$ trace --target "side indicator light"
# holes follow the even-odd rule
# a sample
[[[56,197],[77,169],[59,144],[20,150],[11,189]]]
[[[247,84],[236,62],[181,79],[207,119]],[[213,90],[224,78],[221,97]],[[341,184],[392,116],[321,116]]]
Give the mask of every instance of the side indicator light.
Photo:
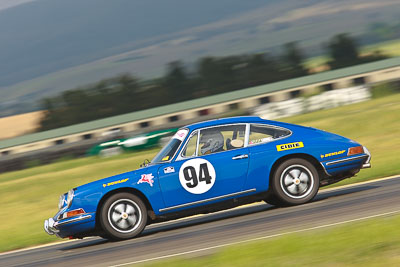
[[[348,149],[348,154],[346,155],[350,156],[353,155],[360,154],[364,153],[364,150],[362,146],[358,146],[356,147],[352,147]]]
[[[76,216],[82,214],[86,213],[85,212],[81,207],[80,209],[76,209],[76,210],[69,211],[63,214],[63,219]]]

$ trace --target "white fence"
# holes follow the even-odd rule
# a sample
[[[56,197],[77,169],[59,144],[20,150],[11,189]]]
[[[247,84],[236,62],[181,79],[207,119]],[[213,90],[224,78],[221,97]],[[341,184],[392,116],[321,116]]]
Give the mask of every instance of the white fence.
[[[266,119],[273,119],[295,115],[318,110],[327,109],[369,100],[372,97],[368,87],[363,85],[349,88],[337,89],[306,98],[302,97],[279,102],[265,104],[257,107],[253,111],[254,115],[256,115]]]

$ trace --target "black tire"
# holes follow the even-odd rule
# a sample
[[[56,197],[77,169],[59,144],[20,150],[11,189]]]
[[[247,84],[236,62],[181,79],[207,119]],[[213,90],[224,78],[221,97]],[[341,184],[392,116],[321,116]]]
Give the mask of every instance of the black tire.
[[[117,194],[110,196],[105,202],[100,211],[100,223],[106,238],[114,240],[121,240],[133,238],[141,233],[147,224],[147,210],[145,205],[139,197],[129,193],[117,193]]]
[[[271,205],[279,207],[284,206],[284,205],[281,200],[277,197],[275,196],[273,192],[268,192],[268,194],[266,198],[263,200],[267,203]]]
[[[294,158],[283,162],[276,170],[274,174],[271,186],[272,186],[274,196],[278,199],[281,204],[286,205],[297,205],[307,203],[313,199],[319,190],[319,176],[317,171],[313,164],[306,160],[299,158]]]

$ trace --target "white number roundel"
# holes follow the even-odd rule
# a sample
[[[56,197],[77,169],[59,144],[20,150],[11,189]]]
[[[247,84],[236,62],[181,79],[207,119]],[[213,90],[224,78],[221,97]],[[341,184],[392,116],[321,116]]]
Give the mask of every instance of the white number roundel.
[[[189,192],[193,194],[202,194],[210,190],[213,186],[215,182],[216,177],[216,173],[214,168],[212,164],[208,161],[204,159],[199,158],[195,159],[192,159],[185,162],[181,167],[179,172],[179,176],[180,182],[184,189]]]

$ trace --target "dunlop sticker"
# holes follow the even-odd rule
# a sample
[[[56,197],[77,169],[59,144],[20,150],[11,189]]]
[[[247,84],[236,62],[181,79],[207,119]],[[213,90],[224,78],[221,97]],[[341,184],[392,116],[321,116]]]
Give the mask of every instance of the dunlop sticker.
[[[339,151],[330,153],[324,154],[321,155],[321,158],[332,157],[330,156],[340,155],[346,152],[346,150],[343,150]]]
[[[105,184],[103,184],[103,187],[111,186],[117,184],[123,183],[129,180],[129,178],[125,178],[127,179],[124,179],[112,182]]]
[[[287,150],[300,148],[304,147],[304,146],[303,142],[296,142],[292,143],[276,145],[277,151],[283,151]]]

